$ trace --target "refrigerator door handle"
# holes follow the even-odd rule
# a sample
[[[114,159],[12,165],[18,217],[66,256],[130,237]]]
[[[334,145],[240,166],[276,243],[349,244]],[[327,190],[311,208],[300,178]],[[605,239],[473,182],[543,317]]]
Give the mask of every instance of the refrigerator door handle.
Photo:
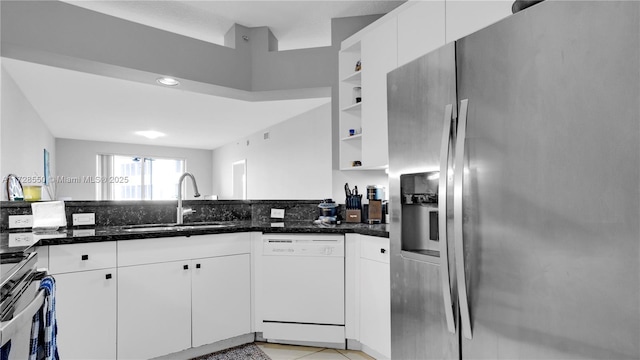
[[[457,137],[455,150],[454,173],[454,222],[455,260],[460,311],[462,332],[465,338],[472,339],[472,332],[468,300],[467,285],[464,258],[463,223],[463,185],[466,130],[466,126],[468,111],[468,99],[461,100],[460,115],[458,122]]]
[[[445,108],[444,124],[441,144],[440,159],[440,172],[438,190],[438,221],[440,252],[440,269],[446,321],[449,332],[456,333],[456,326],[453,313],[453,307],[451,294],[447,233],[447,192],[449,156],[449,151],[451,139],[451,128],[453,109],[452,104],[448,104]]]

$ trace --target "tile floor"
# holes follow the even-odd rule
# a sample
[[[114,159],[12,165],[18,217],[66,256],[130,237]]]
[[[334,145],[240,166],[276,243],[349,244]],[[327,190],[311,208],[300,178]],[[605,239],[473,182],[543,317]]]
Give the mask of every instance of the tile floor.
[[[300,346],[286,345],[258,342],[255,344],[273,360],[295,360],[299,359],[308,360],[373,360],[375,359],[360,351],[348,350],[340,350],[323,348]]]

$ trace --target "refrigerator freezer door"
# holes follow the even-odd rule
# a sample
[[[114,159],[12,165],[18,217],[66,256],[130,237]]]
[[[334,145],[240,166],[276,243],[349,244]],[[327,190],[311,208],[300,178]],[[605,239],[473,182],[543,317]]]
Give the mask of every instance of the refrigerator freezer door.
[[[439,257],[440,251],[412,245],[429,243],[430,235],[428,231],[420,235],[425,241],[415,241],[402,247],[402,205],[400,176],[406,174],[440,172],[440,156],[446,105],[456,103],[455,64],[455,48],[452,43],[393,71],[388,75],[389,147],[390,218],[391,282],[392,340],[391,358],[396,359],[419,359],[438,358],[457,359],[459,355],[458,334],[449,333],[445,313],[441,267],[444,262]],[[417,224],[411,231],[411,237],[415,240],[416,232],[430,227]],[[456,117],[456,106],[452,106],[452,118]],[[452,196],[438,201],[447,201],[452,205]],[[412,259],[401,256],[403,249]],[[427,215],[422,221],[431,221]],[[451,157],[447,162],[453,166]],[[453,313],[453,319],[457,318],[457,313]],[[448,186],[452,186],[452,181],[448,181]],[[454,305],[456,299],[452,293]],[[452,252],[452,245],[448,250]]]
[[[640,54],[640,3],[633,1],[546,1],[456,42],[458,93],[459,99],[469,99],[466,140],[463,197],[464,246],[473,340],[462,339],[462,359],[640,359],[640,268],[639,264],[640,172]]]

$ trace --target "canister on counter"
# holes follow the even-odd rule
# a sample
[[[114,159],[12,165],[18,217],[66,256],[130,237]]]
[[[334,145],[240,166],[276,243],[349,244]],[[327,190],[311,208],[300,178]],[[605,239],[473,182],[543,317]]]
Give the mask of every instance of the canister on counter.
[[[42,192],[42,186],[38,185],[25,185],[24,187],[23,185],[24,200],[27,201],[39,201],[41,200]]]
[[[384,187],[376,185],[368,185],[367,188],[367,199],[372,200],[383,200],[384,198]]]

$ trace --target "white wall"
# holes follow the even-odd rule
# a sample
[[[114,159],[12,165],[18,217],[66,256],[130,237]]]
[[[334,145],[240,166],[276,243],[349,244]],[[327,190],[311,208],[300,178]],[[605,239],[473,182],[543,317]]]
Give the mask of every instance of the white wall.
[[[243,159],[247,160],[247,199],[320,199],[330,197],[332,192],[331,135],[331,104],[326,104],[247,137],[213,150],[213,189],[220,199],[228,199],[232,197],[232,163]],[[269,132],[269,140],[264,140],[264,132]]]
[[[50,154],[50,161],[51,169],[55,169],[56,159],[55,139],[37,112],[30,103],[11,76],[2,67],[1,82],[1,92],[0,151],[0,174],[3,178],[11,173],[21,177],[44,176],[44,161],[43,150],[47,149]],[[6,188],[3,182],[2,191],[2,200],[7,200]],[[49,199],[47,193],[43,190],[42,199]],[[33,185],[41,185],[41,182],[37,183]],[[26,181],[22,185],[27,185]]]
[[[212,194],[212,151],[195,149],[106,142],[89,141],[57,138],[56,143],[57,165],[54,175],[68,177],[87,177],[96,175],[96,155],[105,154],[139,155],[153,157],[162,157],[181,158],[186,160],[186,170],[192,173],[196,179],[199,190],[203,196]],[[57,193],[57,197],[70,197],[74,200],[95,200],[96,189],[95,184],[69,183],[59,183]],[[187,185],[187,191],[185,199],[193,199],[193,189],[191,185]]]

